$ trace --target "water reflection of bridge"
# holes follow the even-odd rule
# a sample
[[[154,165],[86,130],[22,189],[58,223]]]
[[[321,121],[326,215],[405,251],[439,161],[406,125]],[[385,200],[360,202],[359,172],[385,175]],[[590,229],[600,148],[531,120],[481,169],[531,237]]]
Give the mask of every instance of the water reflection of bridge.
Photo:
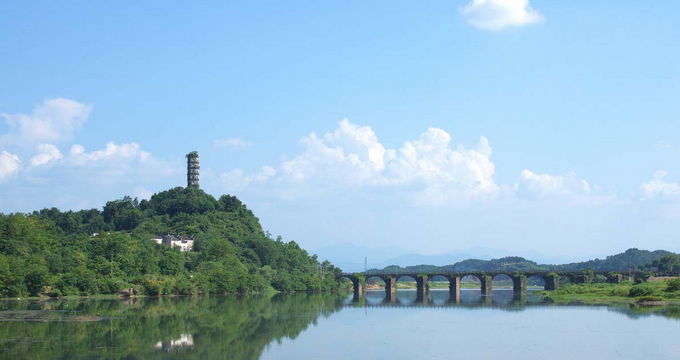
[[[512,289],[495,290],[485,293],[478,289],[463,289],[453,293],[445,289],[434,289],[425,293],[414,290],[401,290],[393,292],[382,290],[367,290],[361,295],[354,293],[344,300],[344,305],[349,306],[404,307],[453,307],[457,306],[476,307],[501,306],[505,307],[532,304],[544,304],[550,301],[542,297],[532,295],[532,290],[522,294],[515,293]]]
[[[436,277],[443,278],[450,283],[449,290],[452,296],[461,291],[461,280],[465,277],[475,277],[481,285],[481,294],[491,293],[494,278],[501,276],[511,279],[514,292],[520,295],[527,292],[527,279],[532,277],[539,278],[544,284],[545,290],[555,290],[559,288],[560,278],[576,283],[591,282],[595,276],[603,277],[607,282],[618,283],[622,281],[623,275],[619,273],[609,272],[596,272],[589,274],[582,272],[545,272],[539,271],[518,273],[498,272],[476,272],[454,273],[429,273],[425,274],[399,273],[377,271],[351,274],[347,273],[336,275],[337,279],[346,278],[352,282],[355,294],[360,297],[363,291],[367,279],[378,278],[385,282],[385,290],[391,297],[396,291],[396,283],[404,278],[412,278],[416,283],[416,289],[420,297],[426,297],[429,279]]]
[[[549,299],[542,296],[534,295],[532,290],[528,290],[525,294],[514,293],[511,289],[493,290],[489,293],[483,295],[480,289],[463,289],[457,297],[453,296],[445,289],[436,289],[428,292],[426,297],[420,296],[416,290],[400,290],[392,296],[384,290],[367,290],[362,296],[358,297],[354,294],[350,294],[343,300],[341,305],[345,307],[380,308],[398,308],[445,309],[459,308],[472,309],[478,309],[491,308],[511,312],[518,312],[537,307],[596,307],[621,314],[634,319],[651,316],[660,316],[680,320],[680,306],[674,305],[669,305],[661,307],[637,306],[631,306],[627,304],[614,305],[604,302],[586,302],[576,301],[568,303],[556,303]]]

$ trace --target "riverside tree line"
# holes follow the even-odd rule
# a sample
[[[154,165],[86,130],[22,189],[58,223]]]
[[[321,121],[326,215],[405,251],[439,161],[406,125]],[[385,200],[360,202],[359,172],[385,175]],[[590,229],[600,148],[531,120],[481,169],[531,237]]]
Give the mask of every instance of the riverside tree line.
[[[123,288],[134,287],[146,295],[172,294],[207,294],[261,292],[272,288],[284,292],[333,290],[339,286],[333,275],[341,271],[327,261],[321,262],[293,241],[286,242],[263,231],[257,217],[237,197],[224,195],[217,199],[199,189],[178,187],[154,195],[148,200],[139,201],[128,197],[106,203],[103,210],[95,209],[63,212],[53,208],[29,213],[0,214],[0,297],[36,296],[47,293],[52,296],[72,295],[114,294]],[[181,252],[177,249],[155,243],[151,238],[163,233],[195,236],[194,252]]]

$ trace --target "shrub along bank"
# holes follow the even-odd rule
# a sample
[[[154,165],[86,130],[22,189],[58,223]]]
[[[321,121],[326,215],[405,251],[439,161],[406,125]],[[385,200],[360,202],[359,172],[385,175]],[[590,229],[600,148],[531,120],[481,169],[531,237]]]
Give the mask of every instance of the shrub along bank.
[[[645,298],[650,299],[656,299],[653,301],[661,301],[680,302],[680,279],[677,278],[659,282],[647,282],[636,284],[626,281],[619,284],[598,283],[586,284],[569,284],[560,286],[559,290],[538,292],[537,293],[559,302],[580,301],[603,301],[626,302],[635,302]]]

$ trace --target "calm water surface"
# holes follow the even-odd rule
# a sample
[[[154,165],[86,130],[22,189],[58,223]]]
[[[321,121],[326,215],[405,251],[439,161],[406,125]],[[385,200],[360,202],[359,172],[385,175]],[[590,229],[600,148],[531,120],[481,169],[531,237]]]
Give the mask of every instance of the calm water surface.
[[[384,291],[369,291],[359,300],[348,294],[303,294],[260,296],[112,300],[0,301],[0,358],[7,359],[253,359],[391,359],[680,359],[680,307],[653,308],[622,306],[555,305],[530,295],[519,297],[506,290],[496,290],[489,296],[482,296],[479,290],[462,290],[459,296],[451,296],[447,290],[433,290],[425,297],[419,297],[416,291],[399,290],[395,299],[387,297]]]

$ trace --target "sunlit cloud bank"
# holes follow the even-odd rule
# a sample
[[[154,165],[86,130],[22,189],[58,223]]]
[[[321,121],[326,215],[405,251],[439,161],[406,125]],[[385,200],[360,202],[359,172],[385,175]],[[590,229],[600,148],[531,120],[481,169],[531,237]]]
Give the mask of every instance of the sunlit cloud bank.
[[[462,200],[490,200],[496,197],[501,189],[493,181],[494,165],[490,159],[492,152],[487,139],[483,137],[471,148],[460,145],[455,148],[451,146],[451,136],[442,129],[430,128],[415,140],[405,141],[399,149],[387,149],[378,139],[371,127],[354,124],[345,119],[339,123],[337,129],[321,136],[312,133],[301,139],[302,153],[276,166],[264,166],[258,174],[246,174],[241,168],[221,173],[220,178],[226,188],[243,189],[250,186],[273,187],[281,190],[280,195],[286,199],[309,195],[316,196],[318,191],[370,188],[408,189],[417,192],[419,196],[433,202],[444,202]]]

